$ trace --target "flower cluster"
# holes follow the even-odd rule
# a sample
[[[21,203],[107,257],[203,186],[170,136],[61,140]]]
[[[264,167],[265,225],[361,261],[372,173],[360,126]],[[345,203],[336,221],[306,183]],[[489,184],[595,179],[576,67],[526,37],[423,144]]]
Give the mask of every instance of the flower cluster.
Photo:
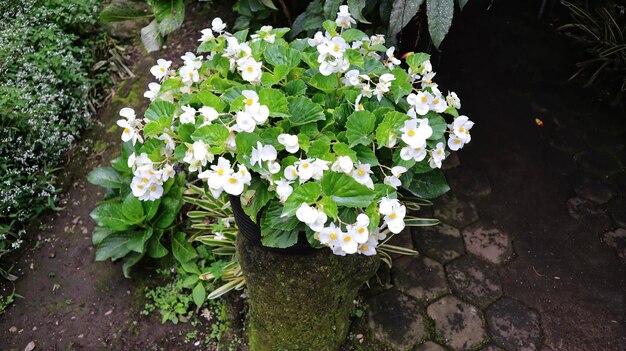
[[[231,34],[219,18],[212,21],[212,27],[203,30],[197,54],[187,53],[182,57],[183,65],[179,70],[172,69],[172,62],[160,59],[150,71],[158,82],[150,83],[144,96],[152,101],[143,120],[137,119],[131,109],[124,109],[119,113],[125,118],[117,123],[123,128],[122,139],[133,148],[133,193],[142,200],[157,199],[175,164],[181,164],[205,183],[205,188],[217,197],[224,193],[241,198],[243,210],[260,224],[264,245],[287,248],[298,240],[292,233],[304,231],[311,245],[318,247],[328,246],[335,254],[375,254],[377,246],[390,234],[397,234],[414,223],[397,191],[402,188],[418,197],[433,196],[420,189],[421,183],[440,181],[436,173],[451,150],[456,151],[469,142],[473,122],[457,113],[461,106],[458,96],[453,91],[444,96],[433,81],[434,73],[427,54],[412,53],[405,57],[406,69],[395,55],[395,47],[386,48],[383,35],[368,36],[353,27],[355,22],[346,6],[340,6],[336,21],[324,21],[324,29],[310,38],[287,42],[282,38],[289,29],[265,26],[250,36],[247,30]],[[444,188],[438,183],[428,188]]]

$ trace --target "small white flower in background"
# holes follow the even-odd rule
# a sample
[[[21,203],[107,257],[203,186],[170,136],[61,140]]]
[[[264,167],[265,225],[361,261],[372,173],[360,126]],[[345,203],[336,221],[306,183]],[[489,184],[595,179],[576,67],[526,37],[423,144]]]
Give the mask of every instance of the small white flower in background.
[[[355,100],[355,102],[354,107],[355,111],[362,111],[364,110],[364,106],[361,104],[362,94],[359,94]]]
[[[226,24],[223,22],[221,18],[217,17],[213,19],[211,23],[212,26],[212,30],[218,33],[221,33],[226,28]]]
[[[150,71],[153,75],[156,78],[160,80],[164,78],[168,73],[170,67],[172,63],[172,61],[162,59],[158,59],[157,61],[157,65],[151,67]]]
[[[256,122],[250,113],[243,111],[239,111],[236,115],[236,126],[238,127],[239,131],[249,132],[249,133],[253,132],[256,127]]]
[[[206,42],[215,39],[212,29],[208,28],[201,30],[202,37],[197,41]]]
[[[237,173],[233,173],[228,177],[223,186],[223,190],[227,193],[231,195],[236,195],[234,196],[240,195],[243,191],[245,183],[242,177],[238,171]]]
[[[246,166],[241,164],[238,167],[238,171],[236,172],[240,175],[241,179],[244,183],[245,184],[249,185],[251,180],[251,175]]]
[[[313,167],[313,171],[312,178],[315,180],[320,180],[323,176],[323,172],[328,170],[330,162],[321,159],[317,159],[312,163]]]
[[[407,96],[407,101],[413,108],[416,113],[422,116],[427,114],[430,109],[431,101],[434,99],[430,93],[421,91],[417,94],[412,93]]]
[[[366,186],[371,189],[374,189],[374,185],[372,180],[370,176],[373,172],[371,170],[371,165],[366,163],[362,163],[359,161],[355,168],[352,172],[352,176],[355,180],[361,184]]]
[[[152,165],[154,163],[153,162],[148,156],[145,152],[143,153],[142,153],[137,157],[135,157],[134,166],[138,168],[141,168],[148,165]]]
[[[369,83],[369,82],[362,84],[362,88],[361,95],[362,95],[368,98],[371,98],[373,94],[373,92]]]
[[[269,161],[267,167],[270,173],[272,174],[276,174],[279,172],[280,172],[281,167],[279,163],[275,161]]]
[[[314,231],[317,232],[321,231],[324,227],[328,219],[327,215],[322,211],[321,210],[317,210],[317,216],[315,222],[308,224],[309,228]]]
[[[431,72],[424,74],[422,78],[421,83],[423,89],[429,87],[437,87],[437,84],[433,82],[433,79],[436,74],[435,72]]]
[[[138,141],[142,144],[143,140],[139,133],[140,122],[136,118],[135,111],[131,108],[125,107],[120,110],[119,114],[126,119],[121,119],[117,121],[117,125],[124,129],[121,137],[124,142],[132,141],[133,146]]]
[[[174,151],[175,147],[175,143],[170,135],[166,133],[161,133],[163,134],[159,135],[158,139],[163,141],[164,145],[162,149],[161,148],[161,152],[165,157],[171,156]]]
[[[461,107],[461,103],[460,99],[455,92],[449,92],[446,98],[446,101],[448,104],[456,109],[460,109]]]
[[[285,167],[284,173],[283,173],[286,179],[292,181],[298,178],[298,172],[296,167],[292,165]]]
[[[259,83],[262,75],[262,62],[256,62],[252,57],[245,59],[238,67],[238,69],[241,73],[242,78],[247,81],[253,83]]]
[[[445,153],[444,144],[442,143],[438,143],[435,149],[431,151],[431,157],[429,161],[431,168],[441,168],[442,164],[442,162],[445,158],[446,157]]]
[[[184,106],[181,106],[181,108],[184,112],[179,116],[180,121],[182,124],[191,123],[195,123],[195,116],[197,111],[192,107],[188,105]]]
[[[208,106],[202,106],[198,111],[201,115],[203,118],[203,124],[201,125],[207,125],[211,124],[212,121],[216,120],[219,116],[218,112],[212,107]]]
[[[357,216],[355,224],[347,226],[347,231],[358,244],[362,244],[366,242],[369,237],[368,227],[370,222],[369,217],[365,214],[362,213]]]
[[[433,130],[428,124],[428,119],[412,119],[405,121],[403,128],[399,129],[402,133],[401,139],[408,145],[414,148],[424,147],[427,139],[432,136]]]
[[[437,95],[432,101],[430,107],[430,109],[438,113],[441,113],[445,111],[448,107],[447,103],[441,95]]]
[[[385,39],[384,35],[378,34],[377,35],[373,35],[370,37],[370,41],[371,45],[381,45],[385,44]]]
[[[317,31],[319,32],[316,32],[313,38],[309,38],[307,42],[308,42],[309,46],[314,47],[316,47],[321,44],[326,40],[328,39],[328,38],[324,36],[324,35],[321,31]]]
[[[319,69],[320,73],[325,76],[328,76],[332,74],[345,71],[349,68],[349,63],[346,59],[342,58],[337,58],[332,61],[325,61],[321,62]]]
[[[395,189],[397,189],[401,184],[400,178],[402,174],[406,172],[407,170],[408,169],[402,166],[396,166],[391,169],[392,176],[386,176],[384,179],[384,184],[390,185],[391,186]]]
[[[397,203],[392,203],[390,211],[388,211],[384,218],[384,222],[392,233],[397,234],[401,232],[405,227],[404,219],[406,214],[406,208],[404,205],[400,205],[398,201]]]
[[[189,164],[189,171],[193,172],[197,171],[202,172],[202,167],[204,167],[208,162],[212,162],[214,158],[214,155],[210,153],[207,146],[203,141],[199,140],[194,142],[191,146],[186,152],[183,161]]]
[[[317,219],[318,215],[318,210],[313,207],[305,203],[302,203],[298,208],[296,212],[296,216],[299,221],[304,223],[306,224],[310,224],[314,223]]]
[[[214,240],[218,240],[220,241],[226,239],[225,234],[224,236],[223,232],[219,232],[215,233],[213,240],[214,238]]]
[[[276,185],[276,192],[279,197],[280,202],[283,204],[292,193],[293,192],[292,181],[289,181],[284,178],[281,178],[273,183]]]
[[[136,154],[133,152],[128,158],[127,162],[127,166],[130,168],[134,167],[135,166],[136,158]]]
[[[458,138],[464,141],[464,143],[469,143],[471,140],[471,136],[470,131],[474,124],[467,116],[463,115],[457,117],[449,127],[452,132]]]
[[[309,159],[303,159],[305,160],[300,160],[295,162],[295,166],[297,167],[297,172],[300,179],[300,183],[303,183],[311,179],[314,173],[314,165],[310,162],[313,162]]]
[[[161,182],[165,182],[171,178],[173,178],[175,175],[175,171],[172,165],[168,164],[165,164],[161,172]]]
[[[343,251],[347,254],[352,254],[356,253],[359,245],[356,241],[352,236],[350,232],[345,232],[347,233],[343,233],[342,237],[340,239],[340,246]]]
[[[357,252],[366,256],[372,256],[376,254],[376,247],[378,243],[377,238],[373,236],[370,236],[368,240],[364,243],[358,246]]]
[[[382,98],[383,94],[389,92],[391,85],[391,81],[395,80],[395,76],[389,73],[384,73],[386,74],[381,75],[379,79],[379,81],[376,85],[374,92],[379,102]]]
[[[409,160],[413,159],[417,162],[424,160],[427,155],[426,144],[425,142],[422,146],[416,147],[414,148],[410,146],[405,147],[401,149],[400,156],[403,160]]]
[[[344,173],[349,174],[353,171],[354,165],[353,161],[352,160],[349,156],[339,156],[336,161],[332,164],[331,169],[332,171],[336,172],[340,172]]]
[[[180,56],[183,61],[185,66],[189,66],[193,68],[194,69],[200,69],[202,65],[202,62],[203,56],[197,56],[191,52],[186,52],[184,56]]]
[[[269,43],[274,43],[276,38],[276,35],[271,33],[273,29],[272,25],[271,27],[266,25],[261,27],[257,34],[252,34],[250,37],[254,40],[262,39]]]
[[[394,55],[395,49],[395,47],[391,47],[387,49],[386,53],[387,59],[386,64],[387,68],[391,70],[396,66],[401,64],[401,61],[397,59]]]
[[[323,228],[318,235],[318,239],[321,244],[329,246],[332,248],[338,247],[340,243],[339,240],[346,234],[338,227],[333,223],[329,223],[331,224],[327,227]]]
[[[278,141],[281,145],[285,146],[285,150],[290,153],[296,153],[299,149],[300,148],[297,135],[286,134],[282,133],[284,134],[281,134],[277,137]]]
[[[336,25],[344,29],[351,28],[352,24],[356,24],[356,21],[352,18],[347,5],[343,5],[339,7],[339,12],[337,13],[337,17],[335,21]]]
[[[262,162],[267,161],[275,161],[277,157],[277,152],[275,148],[271,145],[263,145],[261,142],[257,141],[256,147],[253,147],[251,152],[250,161],[252,165],[259,164],[260,166]]]
[[[232,172],[230,161],[220,156],[216,165],[212,165],[210,170],[206,170],[198,174],[198,178],[201,179],[206,180],[209,187],[216,189],[222,188],[224,184],[228,179]]]
[[[448,147],[453,151],[457,151],[462,148],[465,144],[465,141],[459,138],[454,134],[451,134],[447,142]]]
[[[151,100],[149,101],[154,101],[157,97],[160,91],[161,87],[161,85],[157,83],[153,82],[152,82],[148,84],[148,89],[149,90],[144,93],[144,97],[145,97]]]
[[[360,74],[358,70],[354,69],[352,70],[347,71],[342,79],[342,83],[346,86],[359,86],[360,84]]]
[[[398,207],[401,205],[399,201],[397,199],[393,199],[388,197],[382,197],[379,204],[379,213],[383,215],[389,215],[393,212],[394,208]]]
[[[181,78],[184,83],[191,83],[198,82],[199,80],[199,75],[197,69],[196,69],[192,66],[188,66],[184,65],[180,70],[180,74]]]

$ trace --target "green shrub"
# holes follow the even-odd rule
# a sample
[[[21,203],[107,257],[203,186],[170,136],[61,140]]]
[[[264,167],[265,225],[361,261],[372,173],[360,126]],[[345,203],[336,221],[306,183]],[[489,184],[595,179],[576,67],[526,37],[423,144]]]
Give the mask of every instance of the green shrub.
[[[89,105],[96,87],[106,83],[102,74],[95,76],[90,71],[97,58],[93,51],[104,43],[104,36],[95,29],[100,0],[44,0],[0,1],[0,172],[2,176],[0,183],[0,227],[9,229],[0,230],[0,257],[19,246],[20,226],[33,216],[54,204],[55,193],[54,171],[64,157],[67,150],[79,135],[80,131],[89,125],[91,112]]]

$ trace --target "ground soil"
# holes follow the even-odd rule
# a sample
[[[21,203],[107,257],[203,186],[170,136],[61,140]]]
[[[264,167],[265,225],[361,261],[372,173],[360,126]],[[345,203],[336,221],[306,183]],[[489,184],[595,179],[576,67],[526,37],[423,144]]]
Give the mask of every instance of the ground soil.
[[[497,0],[487,12],[488,1],[477,0],[469,4],[456,21],[436,63],[441,88],[457,91],[463,102],[463,112],[476,121],[472,144],[460,153],[462,167],[482,170],[492,183],[492,196],[476,202],[482,219],[496,222],[513,237],[516,259],[499,270],[506,295],[520,300],[541,314],[545,350],[626,350],[625,307],[626,267],[609,247],[599,241],[597,226],[575,222],[569,214],[565,203],[573,194],[573,180],[550,170],[544,156],[551,132],[565,120],[591,124],[605,116],[624,117],[624,111],[613,109],[606,102],[598,100],[596,91],[586,90],[566,81],[579,54],[544,20],[539,22],[530,11],[531,5],[513,7]],[[132,281],[121,275],[121,265],[108,262],[95,262],[90,234],[94,224],[88,215],[102,197],[101,189],[84,181],[84,175],[96,166],[106,164],[119,150],[119,131],[110,129],[120,108],[128,104],[139,110],[135,91],[142,91],[147,82],[132,78],[117,89],[118,98],[99,112],[96,118],[99,123],[87,135],[85,145],[90,150],[97,150],[97,155],[79,157],[83,149],[77,148],[68,166],[73,168],[74,185],[63,197],[59,212],[46,214],[29,232],[30,244],[13,273],[20,276],[14,289],[25,298],[16,301],[0,319],[0,350],[22,350],[33,340],[38,350],[93,349],[131,350],[191,350],[197,347],[184,342],[184,336],[194,328],[188,324],[161,324],[159,315],[139,316],[145,302],[142,296],[144,287],[154,282],[149,269],[139,270]],[[138,76],[145,76],[156,56],[174,59],[195,47],[199,30],[205,27],[206,20],[218,15],[233,22],[231,11],[222,5],[209,11],[191,10],[183,29],[173,34],[167,43],[177,43],[161,53],[146,56],[137,51],[132,57],[133,69]],[[534,118],[542,118],[545,126],[540,128]],[[596,128],[612,128],[609,122]],[[4,292],[13,287],[5,281]]]

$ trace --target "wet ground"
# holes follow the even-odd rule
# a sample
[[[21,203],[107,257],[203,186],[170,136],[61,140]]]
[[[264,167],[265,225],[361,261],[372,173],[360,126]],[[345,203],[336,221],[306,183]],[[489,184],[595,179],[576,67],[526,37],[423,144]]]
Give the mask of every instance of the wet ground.
[[[566,82],[580,54],[545,22],[537,21],[533,13],[496,1],[488,12],[488,1],[474,0],[456,20],[436,68],[442,90],[456,90],[463,102],[462,112],[477,122],[471,144],[459,153],[460,162],[447,164],[452,193],[437,201],[433,213],[448,225],[416,232],[400,241],[419,249],[420,257],[398,259],[390,277],[395,285],[364,292],[367,309],[364,317],[356,319],[348,350],[464,350],[626,350],[625,304],[626,290],[626,232],[626,214],[626,112],[598,99],[597,91]],[[128,80],[118,89],[117,98],[97,115],[102,124],[88,135],[100,144],[97,156],[74,162],[76,186],[65,195],[62,211],[45,216],[41,225],[31,231],[32,245],[18,265],[16,291],[23,295],[0,319],[0,349],[24,349],[31,340],[41,350],[84,349],[140,350],[159,349],[198,349],[184,340],[192,325],[161,325],[158,316],[141,317],[143,287],[155,278],[124,279],[119,264],[95,261],[89,233],[94,226],[88,215],[102,195],[82,177],[97,164],[104,164],[118,151],[118,131],[108,132],[120,107],[129,105],[137,109],[146,102],[139,98],[147,82]],[[170,41],[180,43],[161,54],[174,59],[193,47],[203,20],[214,15],[196,14]],[[156,55],[134,55],[132,59],[137,76],[145,76]],[[226,18],[227,9],[218,7],[215,12]],[[537,126],[535,118],[542,119],[544,127]]]

